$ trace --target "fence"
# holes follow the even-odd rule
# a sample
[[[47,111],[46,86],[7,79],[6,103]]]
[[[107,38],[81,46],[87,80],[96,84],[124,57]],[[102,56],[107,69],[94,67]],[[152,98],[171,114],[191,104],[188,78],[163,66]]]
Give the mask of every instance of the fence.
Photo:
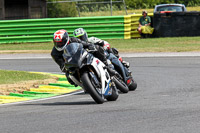
[[[83,28],[87,31],[89,37],[94,36],[103,39],[129,39],[137,37],[141,37],[140,36],[136,30],[138,26],[138,22],[139,18],[142,15],[128,15],[124,16],[111,16],[89,17],[84,17],[62,18],[56,18],[34,19],[12,20],[4,20],[0,21],[0,43],[13,43],[36,42],[45,42],[52,41],[53,35],[54,32],[59,29],[66,29],[70,35],[71,37],[74,30],[74,29],[82,27]]]

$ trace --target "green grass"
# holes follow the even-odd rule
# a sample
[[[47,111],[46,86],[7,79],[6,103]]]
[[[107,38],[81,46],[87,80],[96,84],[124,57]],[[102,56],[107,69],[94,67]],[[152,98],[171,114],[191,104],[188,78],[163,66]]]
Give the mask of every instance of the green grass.
[[[12,71],[4,70],[0,70],[0,84],[11,84],[24,81],[37,80],[41,80],[48,79],[51,77],[48,75],[38,74],[26,72],[24,71]]]
[[[45,43],[29,43],[13,44],[0,44],[0,50],[48,50],[52,49],[53,45],[54,46],[53,42],[49,42]]]
[[[126,40],[120,39],[109,39],[105,41],[108,41],[111,45],[111,47],[115,47],[116,48],[121,52],[177,52],[196,51],[200,51],[200,36],[198,37],[182,37],[162,38],[158,38],[138,39],[130,39]],[[30,50],[42,50],[42,52],[50,52],[53,46],[53,42],[50,42],[46,43],[36,43],[16,44],[0,44],[0,53],[8,50],[10,51],[10,53],[20,50],[24,50],[25,53],[27,49],[28,51],[26,52],[31,52]]]
[[[119,49],[119,51],[124,52],[177,52],[196,51],[200,51],[200,37],[175,37],[173,38],[158,38],[140,39],[122,40],[113,40],[111,41],[112,47],[115,47]]]

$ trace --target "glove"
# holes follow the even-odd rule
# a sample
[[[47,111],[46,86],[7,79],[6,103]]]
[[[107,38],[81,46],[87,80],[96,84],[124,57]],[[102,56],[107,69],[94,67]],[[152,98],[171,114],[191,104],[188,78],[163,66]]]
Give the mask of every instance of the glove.
[[[79,39],[75,37],[71,37],[70,40],[70,42],[79,42]]]
[[[94,44],[89,44],[88,47],[89,50],[96,50],[96,48]]]
[[[70,42],[71,42],[81,43],[85,49],[86,48],[88,47],[88,43],[85,41],[83,41],[75,37],[71,37],[73,38],[70,38]]]

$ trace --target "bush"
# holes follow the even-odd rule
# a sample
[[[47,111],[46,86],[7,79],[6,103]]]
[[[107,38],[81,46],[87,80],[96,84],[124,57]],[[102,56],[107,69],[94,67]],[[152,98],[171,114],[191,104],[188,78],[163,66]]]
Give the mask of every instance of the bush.
[[[68,2],[64,3],[49,3],[47,7],[48,17],[51,18],[67,17],[75,17],[79,14],[78,13],[76,9],[76,6],[74,2]]]
[[[188,6],[200,6],[200,0],[125,0],[127,8],[128,9],[136,9],[149,8],[153,8],[156,6],[154,5],[161,4],[165,4],[174,3],[185,4],[186,8]]]
[[[161,4],[176,3],[185,4],[187,8],[187,6],[200,6],[200,0],[125,0],[125,2],[128,10],[129,9],[137,9],[154,8],[155,6],[156,5]],[[66,3],[48,4],[47,8],[48,10],[48,17],[74,17],[78,16],[78,12],[76,9],[76,4],[73,2],[66,2]],[[102,2],[104,1],[107,2],[111,0],[92,0],[89,2],[83,2],[82,1],[83,5],[79,5],[79,8],[80,12],[92,12],[105,11],[109,11],[110,9],[110,4],[90,4],[92,5],[85,4],[83,3]],[[113,3],[113,5],[112,7],[114,11],[117,10],[122,10],[123,8],[123,4],[121,3]],[[50,1],[56,1],[54,0],[47,0]],[[113,2],[115,1],[119,1],[117,0],[113,0]]]

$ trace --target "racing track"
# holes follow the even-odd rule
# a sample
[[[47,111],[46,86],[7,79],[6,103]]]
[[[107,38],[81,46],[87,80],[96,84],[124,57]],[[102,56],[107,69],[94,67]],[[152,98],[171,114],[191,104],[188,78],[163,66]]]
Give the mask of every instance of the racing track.
[[[12,105],[0,106],[0,132],[12,132],[16,133],[27,132],[31,133],[35,132],[42,133],[61,133],[65,132],[70,133],[91,133],[95,132],[100,133],[104,132],[109,133],[189,133],[198,133],[200,129],[199,123],[200,111],[200,57],[194,57],[151,57],[123,58],[131,63],[131,69],[138,84],[138,89],[134,92],[130,92],[127,94],[121,94],[116,102],[106,102],[101,105],[96,105],[89,95],[84,94],[80,94],[63,97],[41,101],[37,101]],[[59,73],[59,70],[57,66],[50,58],[46,59],[40,58],[42,59],[0,59],[0,69],[47,72],[54,73]]]

